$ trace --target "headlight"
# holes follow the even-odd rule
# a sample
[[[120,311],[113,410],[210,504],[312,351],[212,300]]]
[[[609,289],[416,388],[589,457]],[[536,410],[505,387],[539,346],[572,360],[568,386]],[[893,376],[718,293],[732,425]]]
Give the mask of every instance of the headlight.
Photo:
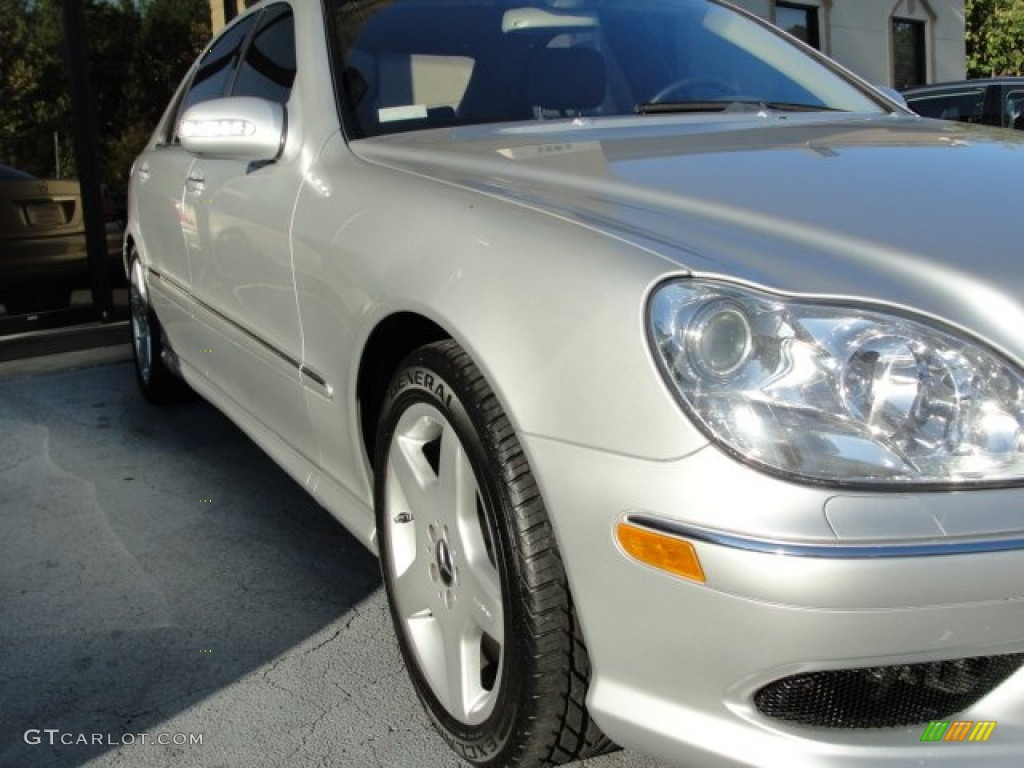
[[[666,283],[655,292],[649,307],[649,328],[655,359],[686,408],[711,438],[738,456],[783,474],[817,482],[866,485],[890,483],[936,485],[1004,482],[1024,478],[1024,375],[975,342],[917,320],[862,307],[792,301],[746,289],[689,279]]]

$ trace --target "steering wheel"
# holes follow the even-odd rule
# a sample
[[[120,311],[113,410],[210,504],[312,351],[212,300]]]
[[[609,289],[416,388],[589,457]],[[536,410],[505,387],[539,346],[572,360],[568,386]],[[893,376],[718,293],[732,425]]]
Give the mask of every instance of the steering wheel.
[[[679,101],[721,100],[724,98],[735,97],[740,94],[733,85],[724,79],[712,77],[691,77],[675,80],[661,89],[650,98],[650,103],[657,103]]]

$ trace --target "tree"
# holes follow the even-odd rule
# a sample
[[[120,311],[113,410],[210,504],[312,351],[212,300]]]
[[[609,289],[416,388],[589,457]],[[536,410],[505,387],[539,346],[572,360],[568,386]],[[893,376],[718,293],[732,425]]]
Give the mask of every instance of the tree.
[[[1024,0],[966,0],[965,8],[967,61],[967,69],[969,77],[983,77],[1024,74]]]
[[[139,50],[135,61],[135,81],[141,89],[142,112],[154,123],[158,120],[174,90],[190,66],[211,38],[209,0],[151,0],[146,4],[139,39]]]
[[[59,142],[65,140],[65,151],[70,140],[70,104],[60,43],[59,19],[52,14],[56,7],[51,1],[48,7],[25,0],[0,0],[0,47],[5,51],[0,61],[0,136],[0,161],[40,175],[57,175],[54,136]]]
[[[94,105],[101,151],[102,175],[108,184],[126,179],[131,160],[119,156],[115,157],[111,150],[131,126],[142,118],[138,105],[139,88],[132,77],[131,65],[138,57],[138,41],[141,17],[131,0],[120,0],[119,4],[107,3],[86,4],[86,30],[89,46],[89,63],[93,86]]]
[[[131,163],[154,128],[179,81],[210,38],[209,7],[207,0],[86,0],[84,6],[98,132],[96,145],[101,161],[105,183],[124,184]],[[61,0],[0,0],[0,123],[0,162],[43,176],[76,176],[72,138],[72,124],[61,16]]]

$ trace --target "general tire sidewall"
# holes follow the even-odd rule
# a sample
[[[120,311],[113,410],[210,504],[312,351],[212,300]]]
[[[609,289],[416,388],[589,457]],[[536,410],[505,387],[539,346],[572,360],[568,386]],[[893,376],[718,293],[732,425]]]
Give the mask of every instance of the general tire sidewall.
[[[514,539],[506,522],[514,510],[501,480],[500,462],[480,436],[482,418],[474,410],[474,396],[461,385],[459,372],[450,370],[447,359],[427,348],[414,354],[393,380],[384,403],[376,447],[375,505],[382,573],[389,598],[389,606],[403,658],[418,695],[449,745],[464,759],[478,764],[491,761],[503,751],[518,721],[524,693],[521,636],[523,625],[521,601],[515,597],[520,583]],[[427,403],[437,408],[453,428],[464,448],[477,479],[491,532],[501,583],[505,621],[502,669],[497,700],[490,716],[479,725],[467,725],[453,718],[438,700],[420,671],[400,618],[395,611],[391,590],[390,558],[384,516],[386,508],[385,482],[388,453],[397,423],[404,412],[415,403]]]

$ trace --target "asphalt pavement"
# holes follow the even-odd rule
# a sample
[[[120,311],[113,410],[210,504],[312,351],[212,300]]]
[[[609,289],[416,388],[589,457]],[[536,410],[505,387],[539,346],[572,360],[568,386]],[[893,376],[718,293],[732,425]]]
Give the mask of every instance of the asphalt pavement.
[[[0,766],[316,766],[412,768],[462,766],[429,725],[406,677],[390,624],[376,560],[218,411],[201,401],[157,409],[137,395],[127,347],[117,346],[0,364]],[[589,768],[658,768],[659,764],[635,753],[620,752],[584,763]]]

